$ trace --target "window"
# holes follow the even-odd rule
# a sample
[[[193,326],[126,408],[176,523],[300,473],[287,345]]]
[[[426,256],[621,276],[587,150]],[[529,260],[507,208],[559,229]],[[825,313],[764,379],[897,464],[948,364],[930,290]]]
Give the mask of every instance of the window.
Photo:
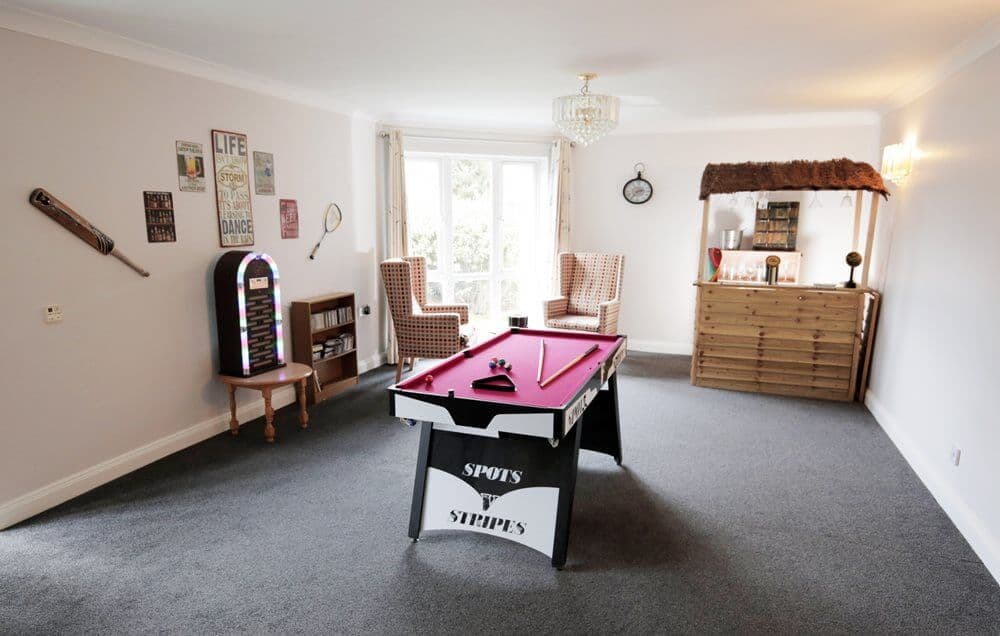
[[[510,156],[423,152],[406,152],[405,169],[408,218],[409,254],[426,256],[428,268],[429,303],[464,303],[470,306],[470,321],[491,331],[503,328],[507,314],[522,313],[531,316],[532,324],[539,324],[542,294],[548,291],[550,276],[547,270],[539,275],[546,262],[550,263],[551,235],[547,202],[547,158],[542,156]]]

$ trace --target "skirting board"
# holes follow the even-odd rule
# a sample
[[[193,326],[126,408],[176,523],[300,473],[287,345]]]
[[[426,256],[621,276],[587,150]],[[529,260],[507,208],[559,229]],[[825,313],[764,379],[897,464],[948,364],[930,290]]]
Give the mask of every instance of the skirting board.
[[[681,343],[664,341],[642,340],[635,340],[629,337],[627,346],[630,351],[684,355],[692,355],[693,346],[691,343]]]
[[[973,549],[994,578],[1000,583],[1000,537],[993,534],[985,527],[980,518],[943,476],[938,468],[917,445],[896,419],[884,406],[870,388],[866,393],[865,404],[878,423],[932,495]]]
[[[228,411],[83,470],[0,505],[0,530],[11,526],[160,459],[229,429],[230,415]],[[240,421],[244,422],[261,417],[264,413],[263,399],[259,398],[238,408],[237,415]],[[294,403],[296,399],[294,388],[289,386],[277,390],[273,393],[272,402],[276,409]],[[359,362],[359,374],[383,365],[385,354],[376,354]]]

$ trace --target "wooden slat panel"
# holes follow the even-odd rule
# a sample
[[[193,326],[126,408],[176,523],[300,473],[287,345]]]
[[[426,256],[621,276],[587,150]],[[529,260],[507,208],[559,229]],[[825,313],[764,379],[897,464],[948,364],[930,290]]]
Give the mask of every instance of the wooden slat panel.
[[[833,400],[846,401],[850,399],[846,391],[792,386],[777,384],[703,378],[697,378],[697,386],[722,389],[795,396]]]
[[[856,316],[856,308],[834,307],[820,307],[816,306],[767,303],[757,303],[719,302],[714,301],[703,303],[702,311],[709,313],[785,317],[810,317],[840,320],[854,320]]]
[[[852,368],[853,360],[851,355],[819,353],[800,351],[793,351],[762,349],[734,348],[727,347],[698,347],[697,354],[699,359],[705,357],[727,358],[774,361],[779,361],[842,367],[848,369]]]
[[[796,362],[772,361],[747,359],[706,357],[697,359],[696,364],[698,368],[757,369],[796,375],[836,378],[847,380],[850,378],[850,367],[808,364]]]
[[[776,327],[794,329],[819,329],[839,332],[854,333],[857,325],[856,320],[834,320],[809,316],[799,317],[779,317],[752,315],[723,314],[708,312],[704,312],[701,317],[701,323],[706,324],[718,324],[747,325],[766,328],[772,328]]]
[[[703,287],[704,295],[704,302],[739,302],[766,305],[784,305],[839,308],[856,308],[859,301],[859,294],[833,291],[770,288],[750,289],[743,287]]]
[[[762,338],[775,338],[780,339],[854,344],[855,335],[850,333],[836,332],[831,332],[820,330],[799,330],[775,328],[762,328],[750,326],[724,325],[711,325],[703,324],[698,326],[699,334],[708,334],[742,336],[754,336]]]
[[[770,338],[764,339],[754,336],[738,336],[703,334],[698,341],[701,346],[726,346],[756,349],[765,348],[769,350],[789,350],[852,355],[853,350],[853,343],[834,343],[799,340],[786,340]]]
[[[793,374],[783,374],[766,371],[743,369],[733,369],[699,368],[698,377],[707,379],[745,381],[811,388],[818,388],[840,390],[846,394],[850,383],[850,379],[843,379],[808,376]]]

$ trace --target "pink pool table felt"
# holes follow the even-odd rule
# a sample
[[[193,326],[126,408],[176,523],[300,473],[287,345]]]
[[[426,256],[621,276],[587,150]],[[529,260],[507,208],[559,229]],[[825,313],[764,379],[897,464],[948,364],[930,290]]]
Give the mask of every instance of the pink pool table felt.
[[[447,396],[449,390],[454,390],[455,397],[523,405],[544,408],[557,408],[566,404],[601,364],[609,357],[624,338],[578,332],[521,329],[516,333],[508,331],[469,349],[472,355],[471,359],[460,353],[427,370],[418,372],[397,385],[397,388],[412,392]],[[599,345],[596,350],[543,389],[537,382],[539,343],[543,338],[545,342],[545,357],[542,375],[543,381],[595,344]],[[497,374],[507,374],[516,385],[516,391],[510,392],[471,388],[471,381]],[[513,366],[510,372],[489,368],[489,362],[493,357],[506,359]],[[426,375],[432,375],[433,381],[429,384],[425,382]]]

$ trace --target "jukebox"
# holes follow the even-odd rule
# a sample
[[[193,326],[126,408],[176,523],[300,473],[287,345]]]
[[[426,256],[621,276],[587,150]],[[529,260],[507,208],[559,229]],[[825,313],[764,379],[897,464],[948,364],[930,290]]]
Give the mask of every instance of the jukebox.
[[[278,269],[273,259],[267,254],[248,251],[228,251],[219,258],[214,271],[214,285],[221,374],[240,377],[248,377],[285,365],[284,356],[282,313]]]

